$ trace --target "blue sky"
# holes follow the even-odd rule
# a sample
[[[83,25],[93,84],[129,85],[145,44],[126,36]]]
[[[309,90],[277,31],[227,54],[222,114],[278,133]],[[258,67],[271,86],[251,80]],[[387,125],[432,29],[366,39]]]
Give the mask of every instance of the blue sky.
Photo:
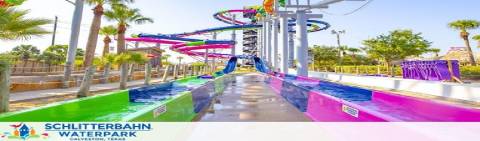
[[[329,22],[333,27],[327,31],[309,34],[309,39],[310,45],[336,45],[336,37],[330,34],[331,29],[347,30],[347,32],[342,38],[342,43],[354,47],[361,47],[361,41],[366,39],[371,38],[395,29],[411,29],[417,32],[422,32],[425,38],[433,43],[433,47],[442,49],[443,53],[447,51],[449,47],[456,46],[463,46],[463,43],[459,36],[458,32],[448,28],[446,23],[459,19],[471,19],[480,20],[480,14],[478,14],[478,8],[480,1],[476,0],[375,0],[361,10],[350,15],[342,15],[357,8],[366,2],[343,2],[332,6],[324,12],[316,10],[315,13],[324,13],[324,21]],[[133,6],[141,9],[143,14],[154,19],[155,24],[135,25],[129,29],[129,33],[176,33],[181,32],[221,26],[226,25],[212,18],[212,14],[220,10],[233,9],[240,9],[246,6],[260,4],[262,0],[135,0],[137,1]],[[73,6],[63,0],[29,0],[19,8],[24,9],[31,9],[31,17],[39,17],[52,19],[55,15],[60,17],[59,29],[57,39],[57,44],[68,44],[71,19],[73,11]],[[29,41],[0,41],[0,52],[8,51],[15,46],[21,44],[33,44],[44,50],[50,44],[51,36],[50,35],[39,38],[36,38]],[[92,18],[91,6],[85,6],[79,47],[84,49],[90,23]],[[229,39],[230,32],[220,34],[220,38]],[[480,34],[480,29],[471,32],[473,34]],[[54,25],[49,25],[44,27],[51,29]],[[104,25],[114,24],[110,22],[104,22]],[[472,46],[478,45],[472,41]],[[315,2],[319,0],[311,0]],[[97,52],[101,52],[100,48]]]

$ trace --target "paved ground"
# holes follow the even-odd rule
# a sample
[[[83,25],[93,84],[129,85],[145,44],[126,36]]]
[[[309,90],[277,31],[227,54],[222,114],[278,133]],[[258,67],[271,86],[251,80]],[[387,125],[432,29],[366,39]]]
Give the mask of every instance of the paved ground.
[[[275,94],[271,88],[263,82],[265,78],[256,73],[247,74],[236,76],[236,81],[228,85],[224,93],[216,98],[212,103],[210,109],[206,112],[204,116],[199,119],[200,122],[237,122],[241,121],[250,122],[295,122],[310,121],[303,113],[299,111],[293,106],[281,97]]]

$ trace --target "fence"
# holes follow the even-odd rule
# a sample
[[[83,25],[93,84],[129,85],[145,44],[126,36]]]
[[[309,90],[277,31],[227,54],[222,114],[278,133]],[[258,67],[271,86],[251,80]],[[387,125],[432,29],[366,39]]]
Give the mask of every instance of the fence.
[[[209,66],[195,66],[188,64],[182,65],[175,65],[165,66],[161,68],[152,68],[151,78],[160,78],[164,77],[173,78],[181,78],[189,76],[207,74],[211,73],[219,69],[214,69]],[[29,82],[12,82],[10,89],[13,92],[19,92],[39,90],[52,89],[62,88],[63,84],[59,78],[58,80]],[[103,71],[100,71],[101,69],[95,73],[91,84],[101,84],[105,82],[119,82],[120,78],[118,71],[117,73],[111,72],[107,78],[103,75]],[[145,65],[132,65],[133,71],[129,71],[129,80],[140,80],[145,79]],[[69,82],[69,87],[79,87],[83,79],[83,75],[76,74],[78,75],[71,78]],[[221,68],[220,66],[215,68]],[[102,81],[107,80],[109,81]]]
[[[11,65],[12,76],[13,75],[26,75],[45,74],[58,74],[63,73],[65,66],[63,65],[54,65],[50,64],[40,61],[35,61],[30,60],[26,61],[16,61],[16,63]],[[74,71],[77,72],[81,72],[85,69],[82,67],[74,67]]]
[[[349,74],[361,75],[378,76],[388,76],[389,74],[388,68],[385,66],[368,66],[360,65],[358,66],[323,66],[319,67],[311,68],[311,71],[326,72],[344,73]],[[461,66],[460,69],[461,75],[461,79],[468,80],[480,80],[480,66]],[[399,76],[399,77],[403,76],[402,68],[398,66],[394,68],[395,76]]]

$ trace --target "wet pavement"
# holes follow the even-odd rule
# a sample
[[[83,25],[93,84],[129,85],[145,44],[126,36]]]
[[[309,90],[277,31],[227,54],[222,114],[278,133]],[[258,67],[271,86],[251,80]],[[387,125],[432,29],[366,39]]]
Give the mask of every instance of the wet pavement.
[[[275,93],[264,81],[265,78],[260,74],[256,73],[251,73],[249,74],[244,74],[235,76],[235,81],[229,84],[222,95],[217,96],[212,102],[209,108],[198,121],[203,122],[298,122],[311,121],[301,112]]]

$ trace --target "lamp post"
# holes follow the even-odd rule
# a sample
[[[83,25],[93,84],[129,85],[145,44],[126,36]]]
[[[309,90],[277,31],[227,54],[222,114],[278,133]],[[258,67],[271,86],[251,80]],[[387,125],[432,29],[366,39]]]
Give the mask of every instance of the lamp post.
[[[338,48],[339,65],[342,65],[343,61],[343,52],[341,44],[340,37],[341,34],[345,34],[346,32],[345,30],[341,30],[337,31],[338,30],[332,30],[331,33],[335,35],[336,35]]]

